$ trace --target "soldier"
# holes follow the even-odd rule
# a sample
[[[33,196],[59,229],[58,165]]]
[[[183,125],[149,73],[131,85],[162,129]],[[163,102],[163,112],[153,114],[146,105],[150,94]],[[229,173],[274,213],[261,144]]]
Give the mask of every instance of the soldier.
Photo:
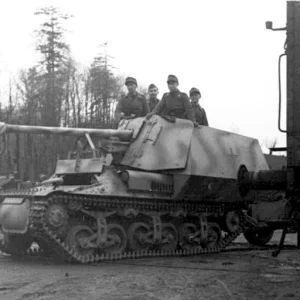
[[[126,85],[128,90],[128,94],[125,96],[121,97],[116,107],[115,114],[115,118],[118,123],[123,116],[130,117],[141,117],[146,116],[149,112],[149,108],[145,97],[136,91],[137,87],[137,83],[136,79],[131,77],[127,77],[125,81],[125,85]]]
[[[158,93],[158,89],[154,84],[150,84],[148,88],[148,91],[149,97],[148,103],[149,107],[151,113],[157,104],[158,104],[159,100],[157,97]]]
[[[147,115],[147,120],[153,115],[162,113],[163,115],[173,116],[177,118],[182,118],[191,120],[195,125],[195,120],[193,111],[189,100],[187,94],[183,93],[178,90],[178,85],[179,83],[177,77],[173,75],[169,75],[167,81],[170,92],[164,94],[160,102],[159,102],[151,113]]]
[[[208,126],[208,122],[205,110],[199,105],[199,101],[201,97],[201,95],[200,91],[196,88],[192,88],[190,91],[190,93],[191,105],[194,111],[196,121],[199,125],[203,125]]]

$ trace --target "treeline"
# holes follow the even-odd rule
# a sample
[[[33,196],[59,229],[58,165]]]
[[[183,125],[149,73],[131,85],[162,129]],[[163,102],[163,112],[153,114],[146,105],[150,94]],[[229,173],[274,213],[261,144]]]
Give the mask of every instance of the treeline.
[[[117,100],[122,92],[123,79],[113,74],[113,68],[110,63],[111,58],[107,52],[106,44],[101,45],[100,53],[96,54],[91,65],[85,68],[79,67],[71,55],[71,49],[65,41],[65,24],[72,16],[62,14],[56,7],[47,7],[35,11],[36,18],[41,18],[41,25],[36,31],[36,50],[40,57],[39,61],[29,69],[20,71],[17,78],[9,84],[8,99],[1,99],[0,114],[0,121],[12,124],[54,126],[103,128],[111,128],[114,124],[114,110]],[[55,164],[58,155],[65,155],[70,143],[61,137],[34,135],[9,134],[0,138],[1,147],[0,152],[0,170],[1,175],[14,173],[22,180],[36,181],[41,173],[49,176],[54,172]]]

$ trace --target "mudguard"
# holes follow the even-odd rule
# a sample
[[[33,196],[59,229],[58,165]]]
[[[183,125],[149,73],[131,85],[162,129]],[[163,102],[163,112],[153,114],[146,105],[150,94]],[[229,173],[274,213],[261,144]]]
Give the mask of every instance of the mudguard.
[[[8,233],[17,233],[22,234],[26,233],[28,229],[29,217],[30,204],[28,199],[24,198],[20,198],[16,197],[17,198],[5,198],[0,207],[0,225],[2,226],[3,232]]]

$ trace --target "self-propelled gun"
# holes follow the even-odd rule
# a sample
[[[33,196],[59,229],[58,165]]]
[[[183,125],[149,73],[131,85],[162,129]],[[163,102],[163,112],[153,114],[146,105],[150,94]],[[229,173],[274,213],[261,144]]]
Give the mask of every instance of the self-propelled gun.
[[[38,243],[41,254],[50,254],[68,261],[74,261],[83,263],[132,257],[168,255],[184,255],[216,252],[225,247],[243,231],[245,220],[243,211],[256,195],[251,193],[246,197],[241,197],[238,191],[236,176],[239,166],[244,165],[253,172],[268,168],[265,158],[256,139],[204,126],[194,128],[192,121],[180,119],[171,120],[158,116],[153,116],[148,120],[141,118],[121,121],[117,130],[76,128],[62,128],[1,124],[0,129],[1,134],[13,133],[36,134],[53,134],[65,136],[73,136],[76,141],[76,151],[70,151],[67,158],[58,160],[54,174],[40,186],[26,191],[0,192],[1,251],[16,255],[25,253],[33,242]]]

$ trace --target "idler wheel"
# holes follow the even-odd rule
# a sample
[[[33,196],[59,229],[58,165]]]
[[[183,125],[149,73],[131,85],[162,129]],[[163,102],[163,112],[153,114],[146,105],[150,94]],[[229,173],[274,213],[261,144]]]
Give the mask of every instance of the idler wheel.
[[[194,246],[198,246],[198,242],[195,241],[194,238],[193,238],[198,231],[197,227],[195,224],[191,223],[184,223],[181,227],[179,233],[180,244],[183,249],[185,250],[189,250],[193,248]]]
[[[161,241],[160,248],[162,251],[167,251],[176,250],[178,243],[179,238],[178,237],[178,232],[175,226],[171,223],[163,223],[162,226],[162,237]]]
[[[137,252],[150,250],[153,245],[152,238],[153,240],[153,232],[147,224],[142,222],[138,222],[131,224],[128,230],[128,234],[129,244],[130,249]]]
[[[124,229],[121,225],[115,224],[109,224],[107,228],[107,238],[106,247],[103,249],[105,253],[109,254],[113,254],[122,253],[125,251],[127,244],[127,237],[126,233]]]
[[[208,236],[207,241],[206,248],[211,248],[217,246],[220,242],[222,238],[222,233],[220,228],[218,224],[216,223],[208,223]]]
[[[226,220],[225,218],[226,226],[227,228],[230,233],[233,233],[237,231],[240,227],[240,218],[238,214],[234,211],[229,211],[226,215]]]
[[[93,230],[89,227],[84,225],[77,225],[73,227],[72,227],[68,234],[67,238],[66,239],[66,243],[69,247],[69,248],[74,250],[76,255],[77,254],[83,256],[88,256],[93,254],[95,248],[90,246],[89,243],[89,238],[94,235],[94,234]]]
[[[250,228],[246,228],[244,232],[243,231],[244,236],[249,243],[253,245],[259,246],[263,246],[268,243],[271,239],[273,235],[274,231],[271,228],[268,227],[258,230]]]

